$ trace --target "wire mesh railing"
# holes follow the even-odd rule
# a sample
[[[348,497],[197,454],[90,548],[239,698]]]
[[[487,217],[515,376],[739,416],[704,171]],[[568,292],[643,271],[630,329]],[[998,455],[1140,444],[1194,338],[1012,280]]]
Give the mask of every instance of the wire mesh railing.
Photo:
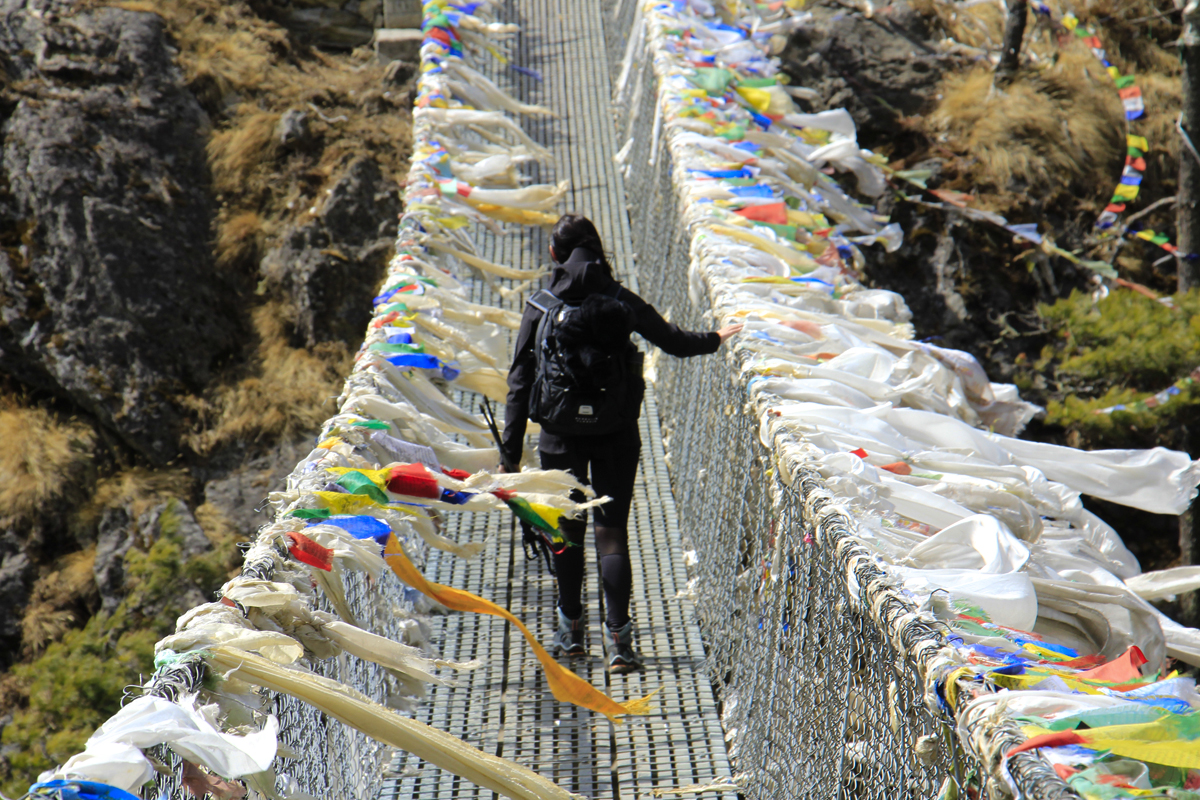
[[[335,720],[313,706],[287,694],[271,693],[270,712],[278,718],[280,752],[272,766],[276,790],[284,797],[303,794],[319,797],[373,798],[379,795],[395,748]],[[420,595],[387,574],[377,581],[353,571],[342,574],[346,602],[359,626],[394,641],[405,641],[407,627],[416,624],[417,609],[424,607]],[[352,687],[382,705],[394,705],[398,689],[394,676],[379,665],[344,652],[331,659],[304,659],[296,666]],[[194,795],[183,785],[182,759],[168,748],[160,745],[151,752],[165,767],[141,793],[144,800],[186,800]],[[205,671],[192,669],[186,664],[180,668],[160,671],[145,688],[146,694],[175,698],[178,694],[195,692],[204,682]],[[266,559],[244,565],[242,575],[270,581],[274,576],[273,561]],[[318,610],[333,613],[333,606],[323,594],[315,591],[312,597]],[[410,552],[423,554],[427,551],[419,540],[405,540]],[[304,462],[297,467],[293,478],[304,472]]]
[[[748,798],[803,797],[936,798],[947,780],[959,785],[965,768],[951,720],[928,711],[914,664],[897,652],[848,584],[846,560],[837,558],[838,535],[848,537],[844,521],[820,534],[805,500],[822,496],[821,482],[813,473],[787,486],[775,471],[770,451],[760,443],[738,364],[712,359],[700,366],[664,359],[658,366],[660,408],[683,531],[695,553],[693,572],[710,676],[719,694],[731,758],[746,778]],[[648,213],[633,229],[642,233],[637,248],[644,286],[655,287],[654,304],[674,311],[680,325],[704,326],[703,311],[691,304],[680,276],[686,276],[686,253],[667,213]],[[669,204],[665,201],[634,205],[650,210]]]
[[[878,558],[855,540],[850,525],[817,472],[803,469],[786,476],[774,442],[761,441],[758,410],[750,400],[744,350],[727,356],[695,362],[664,358],[656,363],[659,408],[670,469],[707,656],[707,670],[717,695],[731,756],[746,798],[949,798],[981,792],[985,796],[1007,796],[1014,787],[1025,797],[1078,797],[1036,752],[1004,758],[1009,748],[1025,738],[1011,719],[956,720],[925,693],[934,690],[922,671],[938,655],[946,656],[948,630],[896,593]],[[708,292],[689,280],[694,253],[693,234],[680,213],[676,169],[663,127],[655,53],[647,44],[642,5],[638,0],[604,0],[613,23],[608,42],[612,74],[620,96],[613,110],[627,148],[622,154],[639,279],[644,296],[679,325],[694,330],[715,325]]]

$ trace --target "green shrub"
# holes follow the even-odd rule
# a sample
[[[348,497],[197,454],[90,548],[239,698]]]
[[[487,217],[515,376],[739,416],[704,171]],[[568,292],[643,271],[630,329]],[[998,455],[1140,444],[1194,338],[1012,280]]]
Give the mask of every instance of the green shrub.
[[[1174,309],[1132,291],[1118,289],[1097,303],[1089,295],[1078,292],[1053,304],[1039,306],[1039,313],[1056,335],[1033,366],[1019,364],[1015,381],[1022,387],[1046,386],[1047,423],[1061,426],[1081,437],[1078,443],[1093,447],[1181,446],[1180,429],[1195,417],[1200,399],[1200,385],[1185,385],[1180,393],[1158,408],[1133,408],[1135,404],[1187,377],[1200,363],[1200,291],[1173,296]],[[1097,411],[1124,403],[1128,409],[1101,415]]]
[[[1050,346],[1043,351],[1043,362],[1057,362],[1057,375],[1084,381],[1098,380],[1129,388],[1163,388],[1200,365],[1200,291],[1174,296],[1176,310],[1133,292],[1119,289],[1095,304],[1089,295],[1074,291],[1069,298],[1038,307],[1042,317],[1057,328],[1062,339],[1060,346]]]
[[[11,773],[2,791],[9,796],[21,796],[41,771],[52,768],[81,750],[93,730],[118,709],[125,687],[153,671],[153,645],[157,637],[150,631],[115,632],[104,615],[95,615],[83,629],[69,631],[61,641],[51,644],[35,662],[15,666],[11,674],[27,692],[28,706],[14,713],[12,723],[4,728],[2,743],[20,748],[10,758]]]
[[[0,774],[0,792],[9,797],[21,797],[40,772],[49,769],[81,751],[93,730],[118,710],[126,686],[139,684],[153,672],[153,644],[173,630],[177,617],[189,608],[196,589],[208,596],[221,586],[237,561],[236,537],[220,535],[212,551],[184,560],[175,501],[171,500],[159,521],[160,536],[145,551],[132,547],[124,559],[126,597],[111,615],[101,613],[92,617],[83,628],[67,632],[60,641],[49,645],[36,660],[13,667],[8,682],[25,700],[4,729],[0,744],[18,747],[9,758],[9,774]]]

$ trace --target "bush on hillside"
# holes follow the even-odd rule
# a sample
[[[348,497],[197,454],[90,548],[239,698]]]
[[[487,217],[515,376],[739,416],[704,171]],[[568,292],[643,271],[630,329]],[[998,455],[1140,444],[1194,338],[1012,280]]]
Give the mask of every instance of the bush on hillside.
[[[1035,394],[1042,390],[1048,397],[1046,422],[1074,433],[1080,443],[1095,447],[1187,446],[1180,429],[1196,416],[1200,397],[1200,385],[1187,385],[1163,407],[1135,410],[1133,405],[1186,378],[1200,363],[1200,290],[1172,297],[1173,308],[1128,290],[1116,290],[1097,302],[1087,294],[1075,292],[1070,297],[1039,308],[1040,315],[1053,330],[1053,343],[1045,347],[1037,360],[1018,364],[1018,383]],[[1096,412],[1122,404],[1128,409],[1104,415]]]

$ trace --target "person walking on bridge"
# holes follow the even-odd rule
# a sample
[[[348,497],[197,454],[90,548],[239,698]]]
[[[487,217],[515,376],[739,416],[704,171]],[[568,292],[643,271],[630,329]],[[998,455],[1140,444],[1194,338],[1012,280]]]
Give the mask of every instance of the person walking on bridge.
[[[641,661],[633,646],[633,623],[628,613],[632,583],[627,527],[641,446],[638,424],[644,390],[641,353],[628,337],[635,332],[670,355],[683,358],[713,353],[743,326],[735,323],[713,332],[691,332],[666,321],[648,302],[622,286],[615,278],[594,224],[584,216],[568,214],[559,219],[551,235],[550,255],[555,264],[549,287],[532,296],[524,311],[510,373],[502,447],[505,464],[520,464],[528,418],[542,425],[538,446],[541,468],[566,470],[610,501],[594,509],[595,540],[606,606],[606,645],[609,671],[618,675],[640,669]],[[569,545],[552,556],[558,583],[557,632],[553,645],[561,656],[586,656],[586,627],[582,600],[586,519],[563,519],[559,523]]]

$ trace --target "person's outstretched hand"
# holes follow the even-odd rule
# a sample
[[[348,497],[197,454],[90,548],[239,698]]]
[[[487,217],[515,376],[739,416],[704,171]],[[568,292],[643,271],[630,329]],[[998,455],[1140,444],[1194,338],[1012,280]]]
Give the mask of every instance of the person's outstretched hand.
[[[742,323],[736,323],[725,326],[717,331],[721,342],[725,342],[734,335],[742,331],[744,324]]]

